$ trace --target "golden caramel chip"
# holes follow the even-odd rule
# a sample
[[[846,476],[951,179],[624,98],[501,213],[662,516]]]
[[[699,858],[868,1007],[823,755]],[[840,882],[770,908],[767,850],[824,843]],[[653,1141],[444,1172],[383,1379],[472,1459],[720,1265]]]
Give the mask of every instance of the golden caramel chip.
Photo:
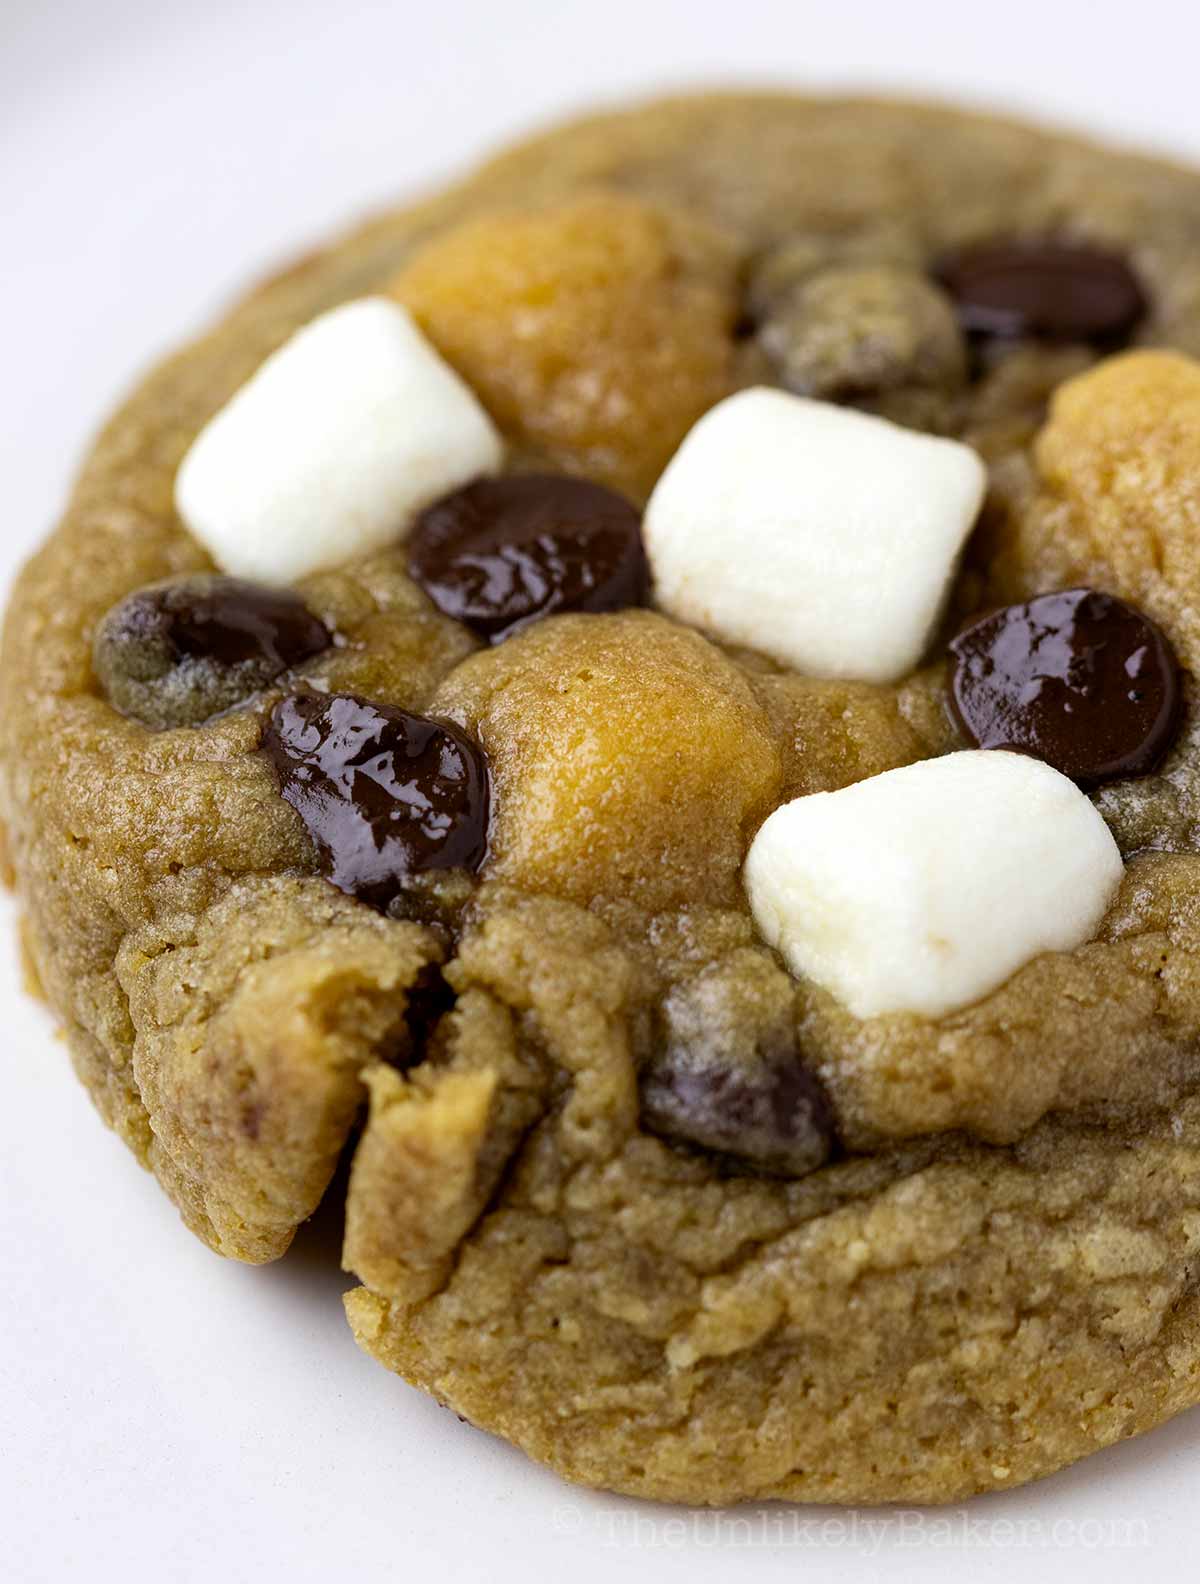
[[[730,390],[733,378],[734,254],[719,232],[631,198],[599,194],[546,210],[493,215],[467,222],[426,244],[392,284],[392,292],[411,309],[439,349],[480,395],[496,422],[517,442],[560,464],[639,495],[646,494],[693,422]]]

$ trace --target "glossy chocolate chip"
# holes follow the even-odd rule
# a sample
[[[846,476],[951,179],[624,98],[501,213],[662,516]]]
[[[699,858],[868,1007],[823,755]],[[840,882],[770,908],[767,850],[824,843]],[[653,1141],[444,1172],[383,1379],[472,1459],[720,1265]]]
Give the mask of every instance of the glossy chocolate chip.
[[[950,646],[953,662],[950,689],[951,709],[968,738],[980,747],[1023,751],[1047,762],[1086,788],[1153,770],[1171,745],[1179,720],[1181,697],[1178,665],[1167,638],[1151,620],[1119,599],[1089,589],[1049,594],[987,615],[961,632]]]
[[[197,725],[238,704],[329,645],[332,635],[295,593],[211,574],[195,574],[150,585],[124,598],[103,618],[94,641],[94,669],[113,707],[156,730]]]
[[[1110,349],[1126,342],[1147,311],[1146,298],[1139,280],[1122,255],[1085,245],[1050,239],[1000,241],[974,246],[944,257],[935,268],[936,278],[955,300],[963,328],[974,336],[999,339],[1031,338],[1061,342],[1084,342]]]
[[[454,726],[352,696],[300,693],[279,702],[263,734],[262,748],[274,767],[282,796],[299,814],[315,844],[323,873],[338,889],[383,911],[399,898],[414,877],[431,870],[477,871],[486,857],[490,790],[486,761],[480,748]]]
[[[546,475],[525,475],[477,481],[438,502],[421,515],[409,538],[409,571],[440,611],[494,643],[543,617],[568,611],[603,612],[645,603],[648,592],[648,576],[637,509],[617,493],[582,480]]]
[[[835,1135],[833,1114],[823,1087],[790,1043],[751,1062],[730,1061],[684,1049],[671,1050],[651,1065],[641,1081],[642,1122],[649,1131],[718,1153],[733,1162],[775,1175],[802,1176],[826,1163],[834,1149]]]

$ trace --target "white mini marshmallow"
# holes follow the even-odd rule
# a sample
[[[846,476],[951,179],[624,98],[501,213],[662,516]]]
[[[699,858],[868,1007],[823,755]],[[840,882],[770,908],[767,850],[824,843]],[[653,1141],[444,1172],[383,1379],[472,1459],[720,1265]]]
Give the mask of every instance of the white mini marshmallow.
[[[476,397],[426,340],[404,307],[376,296],[353,301],[313,319],[274,353],[203,429],[181,463],[175,486],[176,506],[184,522],[225,573],[284,584],[347,562],[401,537],[417,512],[451,490],[499,467],[503,443]]]
[[[1040,953],[1070,950],[1092,938],[1121,880],[1123,864],[1112,836],[1094,806],[1066,777],[1040,761],[1010,752],[971,750],[896,769],[838,791],[797,798],[772,814],[757,833],[745,866],[745,882],[757,926],[795,973],[825,987],[858,1018],[905,1011],[936,1017],[980,999]]]
[[[888,682],[918,665],[939,616],[962,546],[979,512],[986,486],[986,471],[976,452],[957,442],[919,434],[872,416],[761,387],[739,393],[718,404],[694,426],[662,476],[646,509],[644,532],[659,603],[669,614],[731,642],[757,649],[808,675]]]

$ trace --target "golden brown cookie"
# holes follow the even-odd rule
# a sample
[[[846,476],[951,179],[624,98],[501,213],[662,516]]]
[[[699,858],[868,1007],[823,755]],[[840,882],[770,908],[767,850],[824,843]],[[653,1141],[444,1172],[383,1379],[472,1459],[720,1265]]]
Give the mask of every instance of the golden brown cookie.
[[[34,968],[97,1105],[213,1249],[252,1262],[279,1256],[351,1147],[345,1263],[363,1282],[346,1300],[355,1337],[387,1366],[573,1480],[672,1501],[946,1501],[1043,1475],[1200,1401],[1200,750],[1191,704],[1200,627],[1200,176],[1011,123],[915,106],[733,95],[669,101],[548,132],[422,207],[384,216],[269,282],[147,380],[108,424],[80,475],[63,522],[17,583],[0,661],[0,806]],[[768,947],[742,884],[746,851],[774,809],[970,746],[947,700],[954,634],[982,615],[1079,588],[1118,598],[1161,630],[1180,664],[1184,688],[1146,763],[1085,788],[1124,857],[1123,879],[1096,931],[1073,949],[1041,952],[979,998],[936,1017],[900,1010],[863,1018]],[[458,583],[414,579],[405,534],[481,533],[521,495],[494,489],[296,580],[285,599],[232,587],[175,508],[176,471],[204,426],[299,328],[364,296],[402,304],[505,444],[503,479],[590,481],[623,501],[554,493],[554,532],[575,513],[604,519],[583,584],[558,571],[560,600],[493,634]],[[965,443],[988,464],[988,498],[922,662],[892,682],[812,675],[651,607],[628,528],[696,421],[734,392],[763,384]],[[430,793],[425,823],[382,834],[377,809],[404,801],[403,756]],[[356,792],[361,734],[380,747],[370,810]]]

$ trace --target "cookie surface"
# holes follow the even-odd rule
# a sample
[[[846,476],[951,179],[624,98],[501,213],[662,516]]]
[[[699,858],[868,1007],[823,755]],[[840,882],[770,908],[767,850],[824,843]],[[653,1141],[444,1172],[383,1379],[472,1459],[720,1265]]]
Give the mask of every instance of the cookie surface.
[[[668,1500],[941,1501],[1039,1476],[1200,1401],[1200,754],[1190,702],[1200,623],[1200,176],[1003,122],[910,106],[732,97],[673,101],[548,133],[423,207],[382,218],[257,290],[222,325],[153,374],[99,437],[59,530],[20,579],[5,630],[0,701],[3,812],[37,972],[96,1104],[213,1248],[244,1260],[277,1258],[321,1196],[353,1137],[345,1261],[363,1283],[347,1300],[354,1335],[386,1365],[575,1480]],[[298,328],[344,301],[381,294],[405,305],[508,444],[508,475],[572,475],[640,507],[698,419],[739,389],[768,384],[969,444],[988,464],[989,494],[924,664],[894,683],[812,678],[644,606],[640,572],[622,569],[604,603],[582,603],[575,568],[468,623],[430,596],[402,539],[298,583],[306,615],[237,616],[236,676],[164,644],[139,592],[170,579],[212,597],[212,564],[173,506],[176,469],[202,427]],[[972,745],[966,715],[949,710],[953,639],[996,613],[1079,588],[1124,601],[1170,643],[1184,684],[1157,739],[1090,794],[1125,859],[1123,880],[1093,940],[1034,958],[981,999],[941,1017],[855,1017],[814,980],[791,977],[754,927],[741,876],[750,840],[779,805]],[[297,689],[360,701],[394,754],[410,751],[413,717],[441,721],[480,821],[476,751],[490,775],[488,832],[449,868],[424,867],[381,906],[329,884],[315,827],[261,745]]]

